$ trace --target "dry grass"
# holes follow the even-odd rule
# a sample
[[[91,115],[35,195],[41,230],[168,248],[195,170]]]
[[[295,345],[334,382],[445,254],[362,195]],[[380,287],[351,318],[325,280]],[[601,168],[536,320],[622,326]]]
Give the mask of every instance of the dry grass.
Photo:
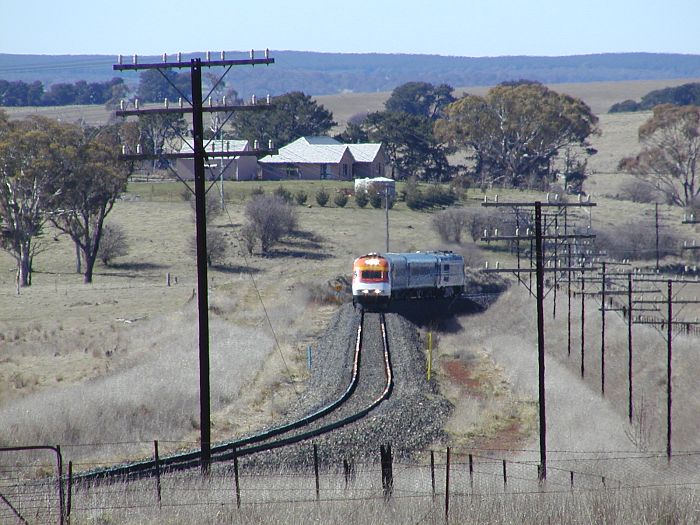
[[[0,443],[61,443],[72,457],[86,463],[148,453],[151,439],[171,440],[173,448],[197,442],[195,302],[196,272],[187,244],[193,231],[190,206],[180,199],[180,186],[142,184],[130,187],[130,198],[119,203],[109,219],[125,228],[131,251],[109,268],[97,267],[94,284],[85,286],[74,272],[74,249],[68,239],[49,231],[42,241],[47,249],[36,258],[33,285],[15,295],[13,259],[0,252]],[[210,270],[212,350],[215,361],[214,434],[218,440],[267,425],[283,412],[305,383],[305,349],[320,334],[335,308],[307,302],[314,284],[348,274],[352,259],[360,253],[385,250],[384,211],[357,208],[352,201],[344,208],[299,207],[299,235],[284,242],[272,258],[244,257],[235,234],[243,219],[243,203],[254,184],[240,184],[227,188],[228,213],[217,219],[219,227],[229,234],[230,248],[224,263]],[[439,342],[439,360],[461,362],[469,372],[469,386],[441,375],[444,392],[458,404],[448,430],[457,444],[536,449],[527,439],[534,435],[536,392],[533,371],[533,303],[520,291],[511,291],[483,315],[457,318]],[[644,398],[644,432],[626,423],[624,326],[610,315],[607,398],[599,397],[598,314],[592,305],[586,322],[590,347],[585,381],[578,379],[576,356],[566,357],[562,294],[557,321],[547,320],[549,371],[558,380],[550,385],[552,450],[569,450],[573,443],[581,450],[632,450],[643,440],[647,449],[658,450],[663,438],[663,342],[654,331],[637,331],[639,402]],[[636,152],[636,129],[646,115],[601,115],[602,135],[594,140],[599,153],[591,165],[599,172],[586,184],[598,205],[591,216],[594,229],[649,213],[652,207],[614,199],[622,178],[613,172],[618,157]],[[693,390],[698,371],[691,339],[677,339],[674,447],[698,450],[695,423],[698,408]],[[406,251],[447,248],[465,252],[477,266],[484,252],[468,243],[462,246],[443,245],[430,228],[431,213],[411,212],[401,202],[391,211],[391,250]],[[520,511],[508,501],[484,499],[477,508],[466,501],[454,504],[467,514],[476,511],[513,520],[507,510],[534,522],[536,505]],[[551,500],[544,496],[544,513],[562,506],[594,522],[601,506],[595,497]],[[598,106],[634,96],[631,83],[617,86],[580,86]],[[382,93],[364,99],[339,95],[337,121],[383,103]],[[649,513],[654,506],[644,493],[641,503],[623,495],[611,496],[614,516],[625,516],[637,506]],[[213,512],[211,521],[246,519],[275,523],[267,510],[253,509],[247,514]],[[388,514],[385,506],[369,502],[366,522],[401,522],[407,514]],[[679,235],[692,236],[691,226],[679,226],[681,211],[661,206],[666,221]],[[89,516],[84,522],[123,522],[120,511],[107,511]],[[309,506],[294,504],[274,514],[297,522]],[[411,508],[410,521],[436,513],[428,500]],[[129,447],[85,449],[68,445],[128,441]],[[161,512],[150,508],[133,521],[146,523],[163,521]],[[470,191],[463,205],[477,207],[482,194]],[[186,523],[189,509],[165,521]],[[635,85],[640,93],[671,83]],[[311,196],[322,183],[304,183],[303,187]],[[347,515],[347,504],[339,504],[337,522]],[[640,475],[648,476],[656,467],[640,467]],[[518,193],[519,201],[537,196],[530,193]],[[262,184],[271,193],[280,183]],[[663,479],[680,476],[673,469]],[[167,272],[174,284],[166,287]],[[265,318],[261,296],[270,319]]]

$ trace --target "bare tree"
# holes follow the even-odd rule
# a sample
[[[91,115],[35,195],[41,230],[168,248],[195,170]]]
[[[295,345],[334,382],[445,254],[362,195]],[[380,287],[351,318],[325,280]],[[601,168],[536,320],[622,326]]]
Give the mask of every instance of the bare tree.
[[[469,222],[469,216],[464,210],[448,209],[433,216],[432,221],[432,227],[439,235],[443,242],[454,242],[460,245],[462,234]]]

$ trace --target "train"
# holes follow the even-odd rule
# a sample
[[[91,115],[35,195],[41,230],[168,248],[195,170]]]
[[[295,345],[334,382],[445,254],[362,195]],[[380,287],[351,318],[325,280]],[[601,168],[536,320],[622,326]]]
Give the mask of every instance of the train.
[[[460,255],[447,251],[420,251],[408,253],[371,253],[355,258],[353,265],[352,290],[353,304],[365,307],[386,307],[394,300],[455,297],[463,293],[465,285],[464,258]]]

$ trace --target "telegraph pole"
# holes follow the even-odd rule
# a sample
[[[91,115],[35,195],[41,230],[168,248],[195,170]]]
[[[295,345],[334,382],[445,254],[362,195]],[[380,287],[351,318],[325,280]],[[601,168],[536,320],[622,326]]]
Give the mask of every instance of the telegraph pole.
[[[163,108],[139,109],[137,100],[133,110],[122,109],[116,112],[117,116],[139,116],[147,114],[183,114],[187,113],[192,115],[193,153],[172,153],[154,152],[150,154],[142,154],[138,145],[135,154],[122,153],[122,160],[134,160],[192,158],[194,162],[194,189],[196,224],[198,323],[200,414],[200,441],[201,455],[200,462],[202,473],[208,474],[211,461],[210,369],[209,354],[208,291],[205,197],[206,193],[205,180],[205,162],[209,156],[222,158],[249,155],[263,155],[275,152],[271,149],[254,149],[246,151],[207,152],[204,142],[203,112],[207,112],[266,109],[270,107],[268,98],[267,104],[235,105],[212,105],[204,109],[202,91],[202,67],[228,67],[222,77],[235,65],[273,64],[274,60],[266,49],[264,58],[256,59],[252,50],[248,59],[227,60],[223,51],[220,60],[211,60],[208,52],[206,59],[194,58],[189,61],[182,61],[179,53],[176,62],[167,62],[167,56],[163,55],[163,62],[139,64],[135,55],[132,64],[123,64],[120,56],[117,64],[113,66],[117,71],[129,70],[154,69],[164,75],[163,71],[167,69],[190,69],[191,79],[191,99],[188,107],[169,107],[166,100]],[[181,93],[184,99],[188,98],[185,93]]]

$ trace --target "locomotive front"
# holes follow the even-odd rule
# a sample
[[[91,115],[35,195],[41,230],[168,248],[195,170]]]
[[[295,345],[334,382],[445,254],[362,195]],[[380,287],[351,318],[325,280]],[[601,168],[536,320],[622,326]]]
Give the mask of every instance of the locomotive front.
[[[389,261],[384,257],[375,253],[359,257],[354,261],[353,268],[352,291],[354,304],[369,305],[386,305],[389,301],[391,294],[390,269]]]

